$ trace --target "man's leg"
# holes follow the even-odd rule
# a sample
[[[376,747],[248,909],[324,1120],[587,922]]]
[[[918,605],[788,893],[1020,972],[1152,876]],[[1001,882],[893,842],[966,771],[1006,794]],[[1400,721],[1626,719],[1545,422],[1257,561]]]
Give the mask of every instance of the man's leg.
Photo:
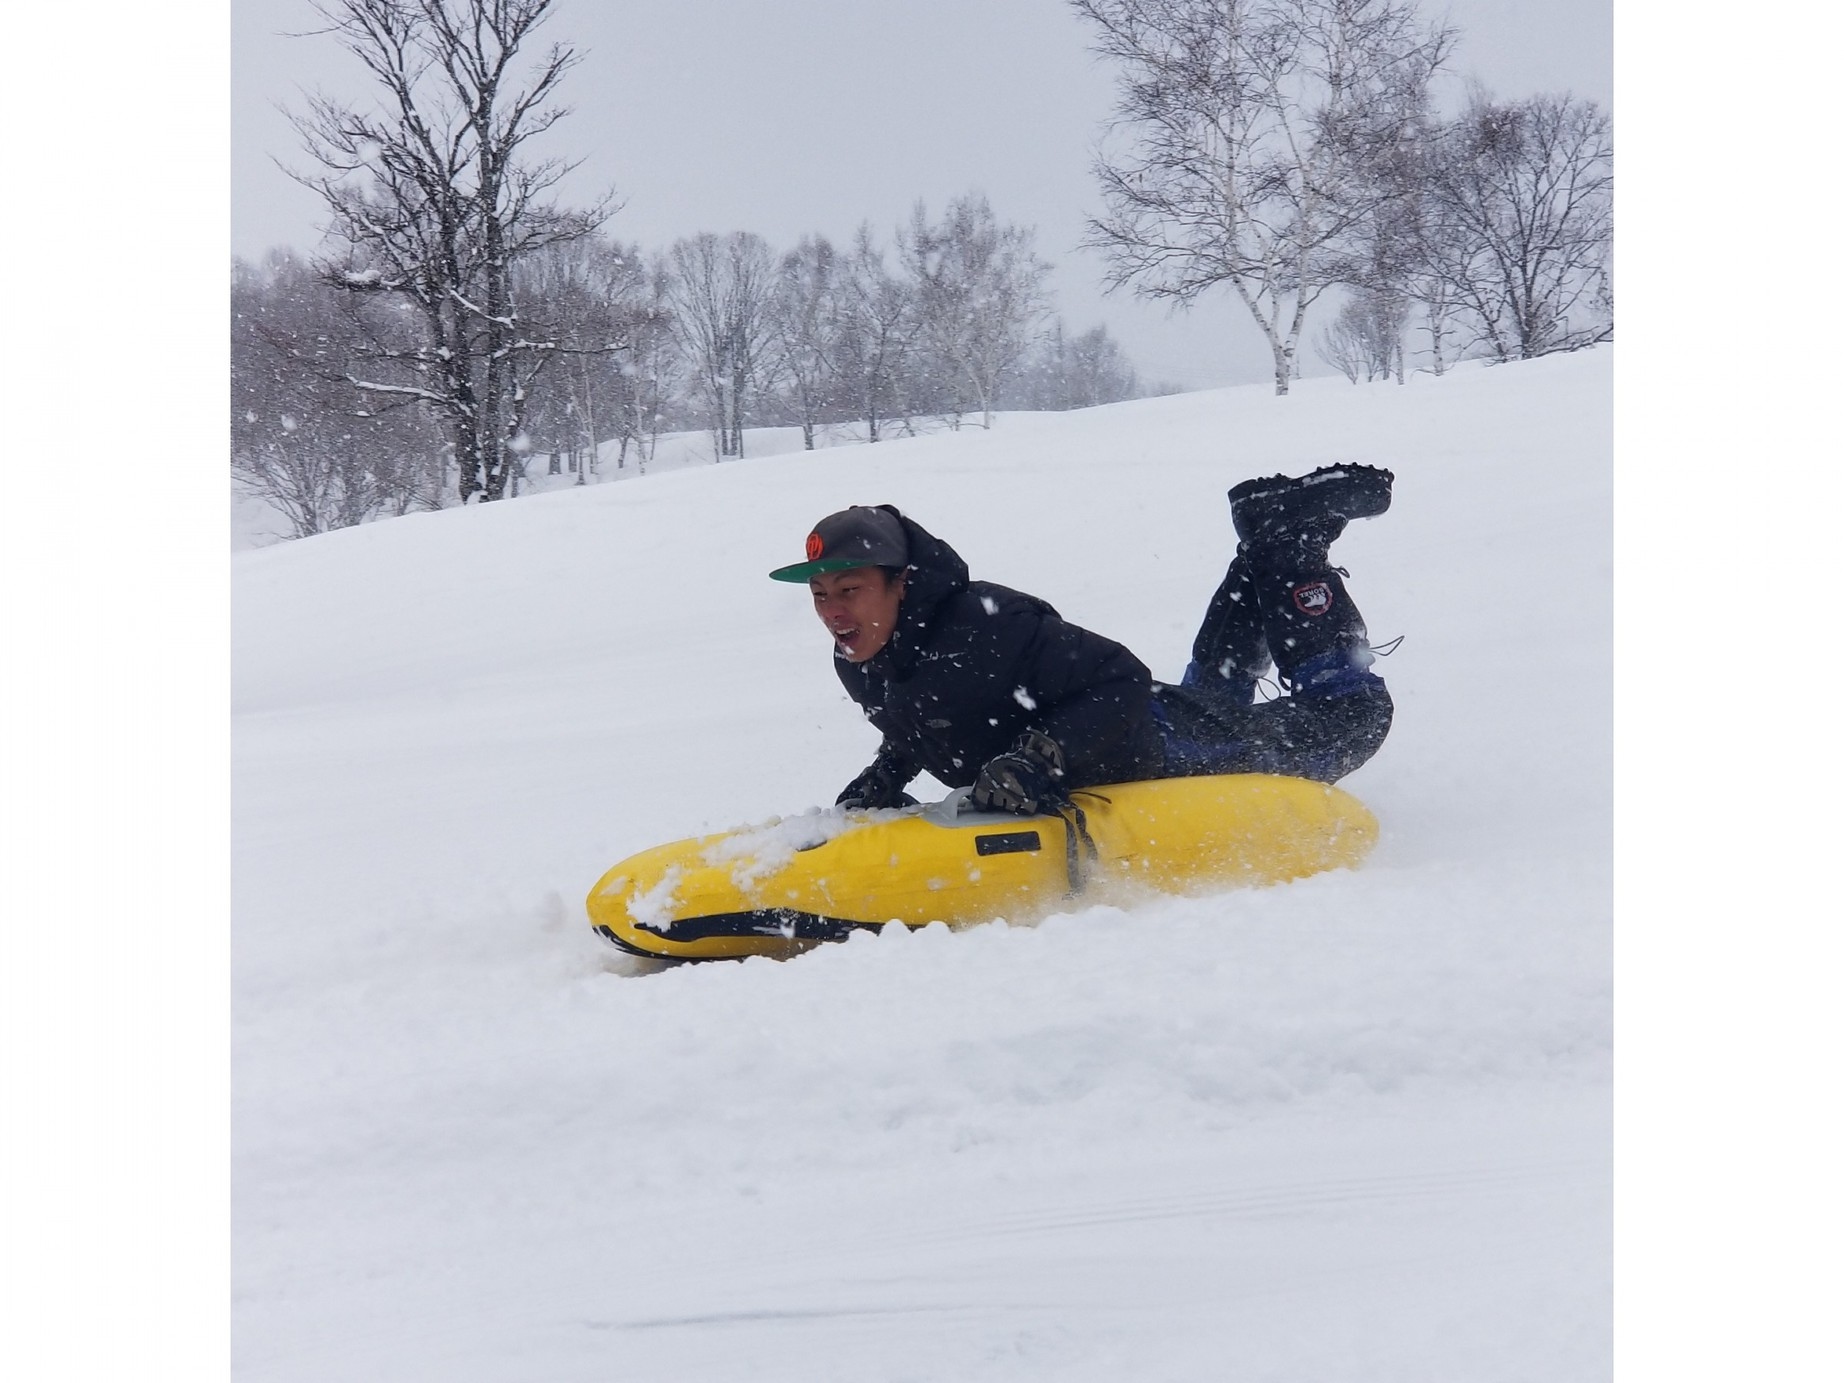
[[[1191,659],[1182,677],[1183,686],[1195,686],[1229,702],[1245,706],[1253,703],[1255,686],[1272,665],[1255,580],[1247,560],[1238,552],[1210,603],[1193,644]]]
[[[1324,535],[1310,533],[1256,546],[1245,544],[1239,558],[1247,561],[1266,640],[1282,687],[1296,693],[1347,687],[1364,678],[1376,679],[1369,670],[1375,659],[1364,622],[1345,585],[1343,572],[1331,564]]]
[[[1275,477],[1243,483],[1231,491],[1232,513],[1242,545],[1198,635],[1182,688],[1158,687],[1155,704],[1163,719],[1168,774],[1267,772],[1334,782],[1371,758],[1387,734],[1393,709],[1384,681],[1369,670],[1374,660],[1364,623],[1328,553],[1349,520],[1386,511],[1393,477],[1386,470],[1329,466],[1302,478]],[[1251,705],[1254,683],[1270,656],[1288,697]]]
[[[1372,676],[1368,684],[1334,695],[1303,693],[1246,706],[1224,702],[1194,687],[1154,684],[1153,710],[1161,729],[1165,758],[1164,776],[1177,777],[1211,774],[1266,773],[1332,783],[1350,774],[1374,755],[1388,733],[1394,708],[1383,680]]]

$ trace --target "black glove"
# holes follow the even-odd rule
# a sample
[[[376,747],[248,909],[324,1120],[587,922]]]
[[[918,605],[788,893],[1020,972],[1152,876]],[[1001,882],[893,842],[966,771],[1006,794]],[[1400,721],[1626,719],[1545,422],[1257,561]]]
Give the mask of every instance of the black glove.
[[[1031,731],[1021,736],[1012,749],[993,758],[983,767],[973,787],[970,800],[975,809],[1033,816],[1068,799],[1060,783],[1065,771],[1061,746],[1041,732]]]
[[[915,799],[903,789],[915,775],[916,770],[892,756],[881,753],[837,796],[836,805],[848,809],[866,810],[895,808],[917,804]]]

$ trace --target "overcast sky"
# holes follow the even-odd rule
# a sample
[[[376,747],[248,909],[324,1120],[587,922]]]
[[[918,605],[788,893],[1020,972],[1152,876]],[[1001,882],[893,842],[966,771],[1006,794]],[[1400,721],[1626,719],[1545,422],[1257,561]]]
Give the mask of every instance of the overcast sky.
[[[1100,209],[1089,161],[1112,102],[1113,73],[1087,51],[1085,23],[1060,0],[651,0],[561,0],[542,37],[575,45],[584,55],[562,90],[574,112],[548,136],[544,151],[582,161],[564,195],[580,202],[611,185],[626,204],[606,230],[651,250],[698,231],[756,230],[781,250],[813,230],[841,241],[867,217],[885,241],[918,196],[936,213],[953,195],[984,190],[1000,218],[1036,227],[1039,253],[1054,264],[1057,306],[1074,331],[1105,321],[1146,378],[1196,387],[1271,379],[1268,351],[1241,306],[1225,293],[1178,317],[1122,293],[1102,295],[1100,258],[1076,249],[1085,216]],[[352,96],[363,90],[353,60],[328,36],[308,36],[318,22],[307,0],[234,0],[232,47],[232,253],[254,259],[276,244],[310,248],[320,239],[317,201],[282,174],[273,160],[299,161],[294,133],[276,107],[315,87]],[[1503,96],[1565,90],[1612,105],[1611,0],[1454,0],[1423,6],[1462,28],[1453,78],[1477,77]],[[1303,345],[1308,374],[1325,370]]]

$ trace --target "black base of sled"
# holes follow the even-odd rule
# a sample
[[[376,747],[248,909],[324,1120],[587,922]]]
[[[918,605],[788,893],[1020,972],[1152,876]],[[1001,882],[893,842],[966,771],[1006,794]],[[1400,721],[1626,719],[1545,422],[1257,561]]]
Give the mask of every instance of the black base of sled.
[[[885,924],[836,918],[785,909],[772,909],[720,914],[675,920],[667,931],[660,934],[663,941],[690,943],[717,937],[776,937],[807,942],[840,941],[859,929],[878,933]],[[610,927],[598,926],[594,929],[605,939],[624,952],[652,959],[701,959],[648,950],[625,939]]]

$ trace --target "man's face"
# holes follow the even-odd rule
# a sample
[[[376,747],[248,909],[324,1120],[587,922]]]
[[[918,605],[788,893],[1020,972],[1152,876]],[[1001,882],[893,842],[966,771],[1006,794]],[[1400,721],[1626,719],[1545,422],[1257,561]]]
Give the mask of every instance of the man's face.
[[[808,581],[816,613],[832,635],[839,655],[854,663],[864,663],[883,649],[893,633],[906,582],[904,574],[891,578],[883,568],[872,566],[815,575]]]

